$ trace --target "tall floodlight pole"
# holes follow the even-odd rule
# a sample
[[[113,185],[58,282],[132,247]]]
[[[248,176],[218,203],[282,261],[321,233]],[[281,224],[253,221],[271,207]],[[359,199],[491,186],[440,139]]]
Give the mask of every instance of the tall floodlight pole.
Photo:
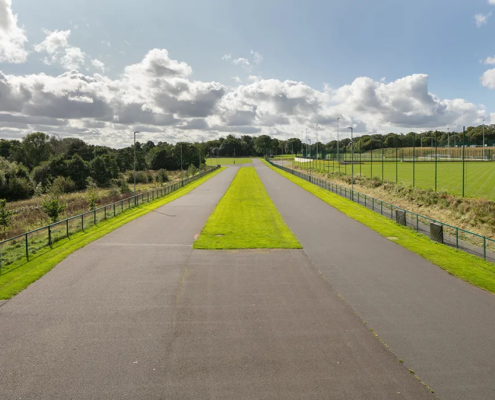
[[[302,131],[301,134],[301,155],[303,158],[304,154],[304,131]]]
[[[134,200],[136,204],[136,134],[141,132],[135,130],[134,135]]]
[[[318,161],[318,149],[319,151],[318,146],[318,131],[317,129],[319,125],[320,124],[316,124],[316,157]]]
[[[351,199],[354,200],[354,193],[353,189],[354,179],[354,169],[353,154],[354,156],[353,147],[353,127],[348,127],[349,130],[350,128],[351,134]]]
[[[310,163],[310,169],[309,167],[310,173],[310,183],[312,179],[311,180],[311,175],[312,161],[312,157]],[[310,155],[312,151],[312,148],[311,139],[308,139],[310,147]]]
[[[305,129],[306,141],[306,157],[308,157],[308,133],[307,135],[308,128]],[[311,155],[311,147],[310,149],[310,157]]]
[[[485,151],[485,119],[483,119],[483,143],[482,158],[484,162],[485,159],[485,155],[484,157]]]
[[[339,175],[340,173],[340,155],[339,146],[340,148],[339,141],[339,121],[340,117],[338,117],[337,120],[337,160],[339,168]]]

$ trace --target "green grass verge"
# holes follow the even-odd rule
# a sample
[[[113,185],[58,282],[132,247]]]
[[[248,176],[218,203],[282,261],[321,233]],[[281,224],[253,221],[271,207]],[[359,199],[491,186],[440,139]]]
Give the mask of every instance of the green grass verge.
[[[296,237],[287,226],[266,191],[254,167],[241,167],[227,191],[208,220],[199,238],[194,244],[195,249],[243,249],[266,248],[302,248]]]
[[[206,164],[209,165],[222,165],[241,164],[245,164],[252,163],[252,159],[250,158],[218,158],[212,157],[214,158],[208,158]]]
[[[379,177],[389,181],[401,183],[407,185],[412,185],[414,176],[415,186],[425,189],[435,189],[435,162],[397,162],[384,162],[382,168],[382,162],[377,160],[372,163],[367,161],[354,165],[354,173],[370,177]],[[465,195],[471,197],[484,197],[495,200],[495,162],[470,162],[465,163],[464,173],[465,179]],[[454,194],[462,194],[462,177],[463,171],[462,162],[437,162],[437,191],[444,191]],[[340,172],[350,176],[352,165],[339,165],[336,161],[314,160],[310,162],[304,163],[294,162],[305,169],[309,167],[326,172]],[[359,155],[355,155],[355,160],[359,162]]]
[[[432,241],[427,237],[409,228],[398,225],[393,221],[349,200],[344,198],[270,165],[263,161],[270,168],[350,217],[375,231],[385,237],[392,237],[397,238],[394,242],[412,251],[453,275],[490,292],[495,293],[495,265],[477,257]]]
[[[24,260],[16,262],[9,266],[9,270],[4,274],[0,275],[0,300],[4,300],[9,299],[48,272],[60,262],[75,251],[131,221],[188,193],[206,181],[224,170],[226,168],[221,168],[170,194],[154,201],[125,212],[117,216],[102,222],[95,226],[73,235],[68,239],[61,240],[55,243],[52,247],[41,251],[28,262]]]

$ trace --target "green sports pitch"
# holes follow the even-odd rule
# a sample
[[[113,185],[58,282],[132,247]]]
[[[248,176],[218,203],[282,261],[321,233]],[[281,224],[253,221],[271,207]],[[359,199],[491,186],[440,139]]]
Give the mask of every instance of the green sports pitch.
[[[211,157],[213,158],[208,158],[206,164],[209,165],[221,165],[240,164],[248,164],[252,163],[252,159],[250,158],[221,158]]]
[[[413,185],[414,176],[414,186],[426,189],[435,189],[435,176],[436,178],[436,190],[462,195],[463,179],[463,162],[438,162],[435,169],[435,162],[415,162],[389,161],[383,162],[378,161],[374,162],[354,163],[354,173],[369,177],[377,177],[388,181],[401,183],[407,185]],[[464,190],[465,196],[474,197],[484,197],[495,201],[495,162],[482,162],[470,161],[464,163]],[[340,172],[351,176],[352,168],[351,163],[339,165],[336,161],[315,160],[311,162],[305,163],[294,162],[305,169],[311,165],[313,169],[328,172]]]

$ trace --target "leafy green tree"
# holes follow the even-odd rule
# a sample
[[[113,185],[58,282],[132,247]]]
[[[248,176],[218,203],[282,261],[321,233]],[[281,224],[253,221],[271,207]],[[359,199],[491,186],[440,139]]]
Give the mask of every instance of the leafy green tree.
[[[129,185],[125,179],[120,179],[119,184],[120,193],[123,195],[129,194],[133,192],[132,191],[129,186]]]
[[[65,211],[66,207],[66,205],[61,203],[59,199],[59,198],[50,197],[42,202],[42,209],[49,217],[52,223],[54,223],[58,221],[59,217],[59,215]]]
[[[270,136],[266,135],[261,135],[254,140],[254,147],[257,153],[260,154],[264,154],[272,148],[272,140]]]
[[[227,137],[222,143],[220,147],[220,151],[223,156],[232,157],[233,157],[235,153],[236,156],[241,156],[243,152],[242,151],[242,143],[241,139],[237,138],[236,137],[232,135],[228,135]]]
[[[90,163],[90,172],[91,176],[96,182],[99,186],[103,187],[109,185],[112,179],[117,178],[119,173],[118,166],[115,159],[108,155],[101,155],[94,158]]]
[[[164,147],[155,147],[149,152],[147,156],[147,160],[149,167],[153,170],[158,170],[166,168],[170,166],[170,160],[169,159],[171,155],[168,150]]]
[[[49,188],[49,192],[47,198],[42,201],[42,208],[43,212],[47,214],[53,224],[59,220],[59,215],[64,212],[66,208],[66,204],[62,203],[60,199],[61,192],[59,185],[53,185]]]
[[[87,180],[87,187],[88,187],[87,191],[86,196],[88,203],[88,207],[91,212],[97,208],[97,204],[99,199],[97,191],[97,186],[96,182],[93,178],[89,177]]]
[[[40,132],[35,132],[24,137],[22,144],[23,149],[26,156],[26,162],[28,167],[32,168],[38,165],[43,161],[48,160],[53,153],[53,150],[50,141],[50,136],[44,133]]]
[[[160,184],[162,184],[169,181],[169,177],[167,171],[164,169],[160,169],[157,174],[157,178]]]
[[[75,185],[77,190],[82,190],[86,188],[86,183],[87,179],[90,175],[90,166],[88,162],[84,161],[80,155],[76,154],[72,156],[72,158],[66,161],[65,166],[65,172],[66,176],[72,179]]]
[[[285,143],[285,153],[294,153],[296,154],[301,152],[301,146],[302,144],[300,139],[298,138],[289,138]]]
[[[2,229],[3,233],[3,237],[6,238],[7,237],[7,233],[10,223],[10,218],[12,214],[12,212],[8,210],[7,209],[7,203],[5,199],[0,199],[0,226]]]
[[[199,153],[198,147],[191,143],[185,142],[178,142],[174,147],[172,153],[174,157],[177,161],[177,168],[174,169],[180,169],[181,165],[180,163],[181,157],[181,151],[182,153],[182,169],[186,171],[190,164],[193,164],[199,168],[200,164],[205,162],[204,155]],[[170,167],[166,169],[171,169]]]
[[[7,201],[12,201],[30,198],[34,192],[34,188],[28,171],[23,165],[16,162],[10,162],[0,156],[0,192]]]
[[[196,174],[198,170],[199,169],[195,167],[194,164],[190,164],[187,171],[188,175],[188,176],[192,177],[192,176],[196,175]]]

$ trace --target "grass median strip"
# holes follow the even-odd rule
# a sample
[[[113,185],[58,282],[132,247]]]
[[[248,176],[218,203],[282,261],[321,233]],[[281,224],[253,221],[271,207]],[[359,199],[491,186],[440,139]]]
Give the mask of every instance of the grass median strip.
[[[266,165],[273,170],[319,198],[348,216],[372,229],[381,235],[388,238],[394,238],[394,242],[426,259],[449,273],[491,293],[495,293],[495,265],[480,258],[432,241],[427,237],[409,228],[401,226],[390,220],[360,205],[326,190],[270,165],[263,160]]]
[[[302,247],[295,236],[285,223],[266,191],[254,167],[241,167],[227,191],[208,220],[199,238],[194,244],[195,249],[244,249],[267,248],[293,249]]]
[[[28,262],[23,261],[19,261],[9,266],[9,270],[4,274],[0,275],[0,300],[9,299],[48,272],[60,262],[75,251],[105,235],[125,224],[188,193],[206,181],[224,170],[226,168],[221,168],[180,189],[166,196],[123,213],[106,221],[100,222],[98,225],[72,235],[69,239],[64,239],[57,242],[50,248],[41,251]]]

